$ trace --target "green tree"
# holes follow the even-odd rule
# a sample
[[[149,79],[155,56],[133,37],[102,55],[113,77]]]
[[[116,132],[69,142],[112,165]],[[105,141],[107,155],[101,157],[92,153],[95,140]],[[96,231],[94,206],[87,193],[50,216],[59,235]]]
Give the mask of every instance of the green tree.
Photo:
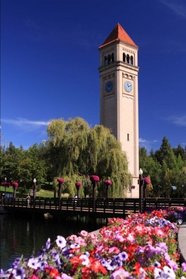
[[[148,155],[145,148],[140,148],[140,166],[144,171],[144,175],[150,175],[153,187],[153,191],[155,196],[167,196],[165,197],[175,196],[180,197],[184,195],[184,190],[186,186],[185,184],[186,178],[186,173],[185,169],[186,167],[185,152],[184,154],[185,149],[180,146],[176,148],[172,148],[167,138],[165,136],[162,140],[162,143],[158,151],[152,152]],[[176,185],[176,191],[175,188]]]
[[[10,143],[8,147],[3,151],[3,159],[2,176],[7,178],[8,181],[17,180],[19,180],[19,164],[21,160],[23,157],[24,151],[22,147],[18,148],[17,148],[12,144],[14,143]]]
[[[122,151],[120,145],[114,136],[110,132],[110,131],[101,125],[97,125],[93,128],[90,128],[86,121],[80,118],[76,118],[65,122],[64,120],[53,120],[48,127],[48,131],[49,139],[47,143],[48,162],[53,170],[52,173],[56,176],[67,176],[72,177],[75,175],[80,175],[83,180],[87,181],[87,177],[92,174],[97,174],[103,179],[109,176],[113,181],[112,189],[110,191],[110,196],[123,196],[124,190],[129,184],[130,178],[126,157]]]

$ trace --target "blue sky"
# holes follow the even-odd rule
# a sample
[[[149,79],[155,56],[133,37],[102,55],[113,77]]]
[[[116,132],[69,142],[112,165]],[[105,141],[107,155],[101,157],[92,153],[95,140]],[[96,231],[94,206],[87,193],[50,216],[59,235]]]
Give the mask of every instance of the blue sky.
[[[155,150],[159,147],[164,136],[168,138],[172,146],[186,145],[186,0],[181,0],[1,0],[1,143],[6,146],[11,141],[17,146],[22,145],[25,149],[35,143],[39,143],[47,139],[47,124],[53,119],[60,118],[67,119],[79,116],[83,118],[92,126],[99,123],[99,55],[98,48],[115,26],[119,22],[139,47],[139,90],[140,144],[150,150],[151,148]]]

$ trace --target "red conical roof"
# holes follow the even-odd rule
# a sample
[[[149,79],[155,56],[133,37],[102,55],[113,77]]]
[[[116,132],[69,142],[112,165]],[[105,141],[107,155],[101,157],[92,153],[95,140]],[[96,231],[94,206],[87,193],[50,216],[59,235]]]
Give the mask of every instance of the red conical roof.
[[[106,45],[107,45],[116,41],[121,41],[127,44],[132,46],[137,47],[137,46],[127,33],[119,23],[118,23],[106,39],[100,47],[101,48],[105,46]]]

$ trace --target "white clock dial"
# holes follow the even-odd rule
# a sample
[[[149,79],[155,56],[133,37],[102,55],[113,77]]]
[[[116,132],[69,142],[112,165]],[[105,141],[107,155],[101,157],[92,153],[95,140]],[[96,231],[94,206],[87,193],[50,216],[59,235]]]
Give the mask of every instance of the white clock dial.
[[[129,93],[130,92],[132,91],[132,82],[130,81],[125,81],[124,86],[125,91]]]

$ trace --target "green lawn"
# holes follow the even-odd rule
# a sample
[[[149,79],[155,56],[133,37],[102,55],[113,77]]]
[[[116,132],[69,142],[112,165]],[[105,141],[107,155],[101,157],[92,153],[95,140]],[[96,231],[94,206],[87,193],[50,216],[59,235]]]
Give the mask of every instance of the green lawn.
[[[53,191],[45,190],[41,189],[40,191],[36,192],[36,197],[51,198],[55,197],[54,196],[54,192]]]
[[[12,187],[8,187],[0,186],[0,192],[5,192],[6,191],[8,193],[12,193],[13,191]]]
[[[54,195],[53,191],[45,190],[41,189],[41,190],[36,192],[36,197],[51,198],[55,197],[54,196]],[[7,187],[5,188],[4,186],[0,186],[0,192],[12,193],[13,192],[13,188],[11,187]],[[17,194],[19,194],[19,190],[18,189]],[[32,195],[32,190],[30,191],[31,193]]]

